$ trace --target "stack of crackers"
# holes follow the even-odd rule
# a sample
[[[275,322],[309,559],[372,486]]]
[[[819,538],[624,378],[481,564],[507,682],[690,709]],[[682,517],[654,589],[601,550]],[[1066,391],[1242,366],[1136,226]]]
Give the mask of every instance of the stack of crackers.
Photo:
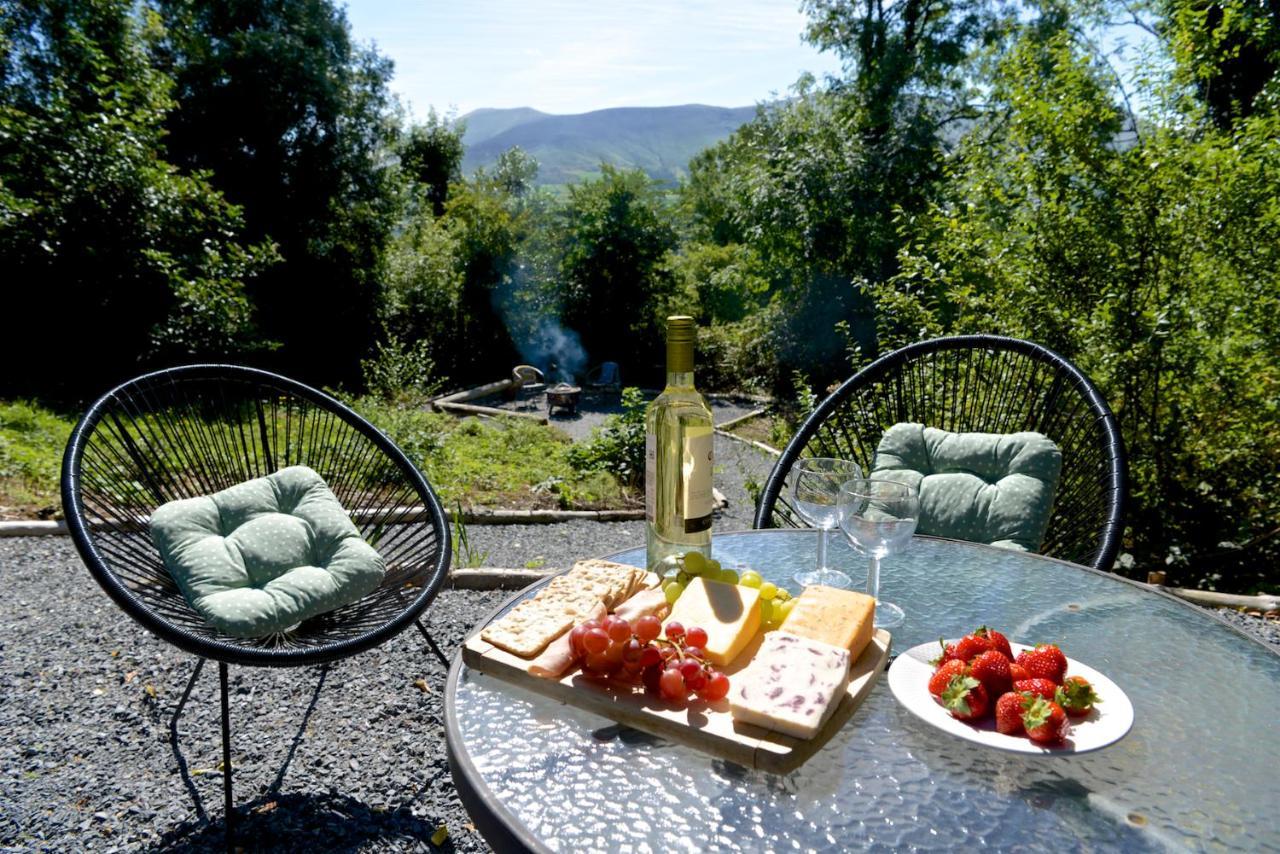
[[[482,632],[481,637],[495,646],[522,657],[531,658],[539,654],[554,640],[580,622],[587,621],[602,603],[606,611],[611,611],[647,584],[648,573],[643,569],[601,560],[588,560],[577,562],[570,571],[553,579],[531,599],[522,601],[502,617],[488,625]]]

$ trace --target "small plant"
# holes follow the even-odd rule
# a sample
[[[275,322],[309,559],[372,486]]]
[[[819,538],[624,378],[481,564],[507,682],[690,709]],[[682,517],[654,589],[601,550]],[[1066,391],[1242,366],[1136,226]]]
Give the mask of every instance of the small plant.
[[[645,445],[645,411],[647,404],[642,392],[630,386],[622,391],[622,414],[609,417],[602,426],[595,429],[590,439],[571,448],[568,454],[569,463],[579,473],[598,471],[612,473],[621,483],[636,488],[643,482]]]
[[[384,401],[395,403],[413,403],[438,393],[443,386],[444,379],[435,376],[436,366],[430,354],[428,343],[424,338],[410,345],[391,333],[386,340],[377,342],[374,357],[361,361],[362,376],[370,394]]]
[[[482,567],[485,563],[490,553],[489,551],[481,551],[470,542],[467,528],[464,522],[464,511],[460,501],[455,503],[455,510],[453,526],[453,547],[454,563],[463,568],[472,569]]]

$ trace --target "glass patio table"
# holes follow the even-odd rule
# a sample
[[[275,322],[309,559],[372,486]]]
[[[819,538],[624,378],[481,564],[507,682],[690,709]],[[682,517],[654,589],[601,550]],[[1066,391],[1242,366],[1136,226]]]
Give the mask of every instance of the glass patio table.
[[[796,772],[780,776],[748,769],[625,727],[471,670],[455,657],[446,698],[447,743],[455,784],[478,829],[495,848],[568,851],[951,849],[965,844],[1039,850],[1272,849],[1280,844],[1280,728],[1280,654],[1211,614],[1163,593],[1070,563],[968,543],[917,537],[906,551],[883,562],[882,596],[904,607],[907,621],[893,631],[893,653],[986,624],[1003,629],[1013,641],[1060,641],[1069,656],[1104,672],[1126,692],[1136,709],[1133,729],[1124,740],[1094,754],[1048,757],[1003,753],[959,740],[924,724],[896,702],[883,674],[869,697],[831,741]],[[816,540],[813,530],[768,530],[715,535],[714,554],[726,567],[749,567],[792,589],[794,571],[814,564]],[[831,559],[857,579],[864,574],[865,559],[843,545],[832,548]],[[610,556],[620,562],[644,563],[643,548]]]

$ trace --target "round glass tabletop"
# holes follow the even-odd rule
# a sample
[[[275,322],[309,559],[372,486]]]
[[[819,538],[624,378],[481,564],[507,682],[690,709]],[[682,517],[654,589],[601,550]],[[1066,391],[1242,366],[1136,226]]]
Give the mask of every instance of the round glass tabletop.
[[[1136,723],[1126,739],[1094,754],[1046,759],[984,749],[937,731],[896,704],[883,677],[842,731],[797,771],[784,776],[750,770],[630,729],[470,670],[455,659],[450,677],[446,725],[455,784],[481,830],[497,847],[515,843],[554,850],[743,850],[951,849],[962,844],[1060,850],[1203,848],[1264,849],[1275,845],[1280,831],[1280,747],[1272,717],[1280,706],[1280,655],[1198,608],[1108,575],[1042,557],[958,542],[917,537],[906,551],[883,561],[882,596],[903,606],[907,621],[892,632],[894,653],[941,636],[959,636],[983,623],[1001,629],[1014,641],[1060,643],[1069,656],[1110,676],[1135,705]],[[793,590],[792,574],[814,562],[816,537],[811,530],[771,530],[716,535],[713,554],[727,567],[749,567]],[[863,557],[833,542],[832,562],[858,579],[864,573]],[[612,556],[620,562],[644,563],[643,548]]]

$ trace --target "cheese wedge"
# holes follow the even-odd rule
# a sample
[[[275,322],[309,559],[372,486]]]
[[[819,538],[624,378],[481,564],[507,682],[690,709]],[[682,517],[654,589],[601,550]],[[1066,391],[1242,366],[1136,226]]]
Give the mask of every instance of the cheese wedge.
[[[733,719],[803,739],[815,736],[847,691],[850,657],[846,648],[802,637],[781,630],[768,633],[749,666],[734,676],[730,694]]]
[[[697,626],[705,629],[708,639],[704,650],[706,659],[721,667],[730,663],[754,637],[760,627],[759,590],[697,577],[691,581],[673,607],[667,622],[676,621],[686,628]]]
[[[796,601],[780,629],[795,635],[844,648],[850,652],[850,661],[856,661],[870,642],[874,629],[874,599],[864,593],[819,585],[807,586]]]

